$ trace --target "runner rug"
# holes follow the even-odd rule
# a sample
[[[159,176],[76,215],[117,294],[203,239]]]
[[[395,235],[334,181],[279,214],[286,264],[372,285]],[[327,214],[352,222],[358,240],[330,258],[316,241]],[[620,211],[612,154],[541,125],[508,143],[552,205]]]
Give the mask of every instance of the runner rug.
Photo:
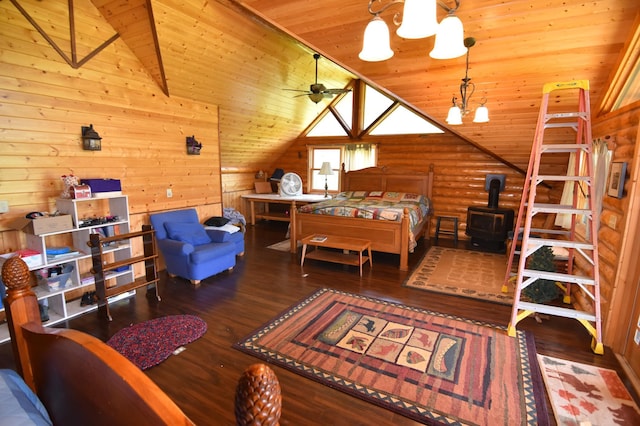
[[[621,380],[615,371],[611,370],[550,357],[538,355],[538,358],[549,397],[552,403],[554,414],[558,425],[562,426],[593,425],[640,425],[640,411]]]
[[[418,308],[323,288],[234,345],[235,348],[324,384],[394,411],[405,416],[429,425],[546,425],[548,419],[533,337],[520,330],[514,338],[506,336],[506,328],[468,320]]]
[[[207,323],[194,315],[174,315],[162,317],[136,324],[118,331],[106,343],[143,370],[147,369],[160,363],[168,358],[177,349],[200,338],[207,331]]]
[[[514,288],[509,285],[507,294],[502,291],[508,260],[504,254],[499,254],[434,246],[430,248],[424,257],[403,285],[408,287],[435,292],[467,297],[510,305],[513,303]]]

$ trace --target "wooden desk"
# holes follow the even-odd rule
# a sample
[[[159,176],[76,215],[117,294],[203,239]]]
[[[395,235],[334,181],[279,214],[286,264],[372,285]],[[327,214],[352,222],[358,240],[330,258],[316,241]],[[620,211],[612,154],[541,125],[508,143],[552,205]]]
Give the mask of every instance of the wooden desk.
[[[305,258],[313,259],[343,264],[350,265],[359,266],[360,277],[362,275],[362,267],[368,260],[372,268],[371,242],[367,240],[345,237],[327,235],[325,241],[312,241],[318,235],[314,234],[301,239],[302,245],[301,267],[303,266]],[[356,252],[357,254],[326,250],[321,250],[317,247],[323,247]],[[307,254],[307,245],[316,246],[316,249]],[[369,256],[362,255],[366,249]]]
[[[249,208],[250,214],[250,221],[251,225],[255,225],[256,218],[263,219],[290,222],[290,216],[282,213],[270,212],[269,209],[269,204],[289,204],[291,209],[295,209],[297,205],[301,205],[321,201],[328,199],[321,194],[304,194],[297,196],[282,196],[275,194],[248,194],[242,195],[242,198],[246,200],[250,204]],[[264,203],[264,213],[260,213],[256,214],[255,207],[255,203]]]

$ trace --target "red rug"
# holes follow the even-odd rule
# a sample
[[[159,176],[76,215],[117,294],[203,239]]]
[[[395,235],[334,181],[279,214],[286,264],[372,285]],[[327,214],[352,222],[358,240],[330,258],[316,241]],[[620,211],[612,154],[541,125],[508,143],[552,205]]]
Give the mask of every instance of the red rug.
[[[533,338],[520,330],[515,338],[508,337],[505,328],[375,299],[323,288],[235,345],[238,349],[334,388],[387,408],[405,416],[430,425],[546,425],[548,419]]]
[[[119,331],[110,338],[106,343],[123,355],[141,369],[144,370],[156,365],[167,359],[178,348],[194,341],[201,337],[207,330],[207,323],[196,316],[188,315],[176,315],[158,318],[133,325]]]

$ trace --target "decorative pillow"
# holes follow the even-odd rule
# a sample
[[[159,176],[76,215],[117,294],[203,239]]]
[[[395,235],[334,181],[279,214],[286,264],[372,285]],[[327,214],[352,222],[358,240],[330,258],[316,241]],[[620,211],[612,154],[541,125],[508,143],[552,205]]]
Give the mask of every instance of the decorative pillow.
[[[405,194],[406,193],[388,191],[388,192],[383,193],[382,200],[385,201],[394,202],[398,202],[402,199]]]
[[[170,239],[176,240],[194,245],[193,246],[211,243],[211,239],[201,224],[193,222],[165,222],[164,226]]]
[[[425,198],[423,195],[412,193],[404,193],[400,201],[405,202],[409,202],[424,203]]]
[[[220,227],[226,225],[230,220],[230,219],[223,217],[214,216],[206,220],[204,223],[207,226],[211,226]]]
[[[351,199],[364,199],[368,194],[368,192],[366,191],[353,191],[350,196]]]
[[[370,191],[366,197],[365,199],[368,200],[382,200],[383,192],[384,191]]]

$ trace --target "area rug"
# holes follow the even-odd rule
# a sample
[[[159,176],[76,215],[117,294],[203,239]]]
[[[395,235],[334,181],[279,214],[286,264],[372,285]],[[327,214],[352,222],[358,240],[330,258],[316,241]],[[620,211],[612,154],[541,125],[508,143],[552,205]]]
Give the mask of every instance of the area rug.
[[[508,257],[503,254],[488,253],[484,252],[440,247],[431,247],[405,282],[403,286],[429,291],[467,297],[509,305],[513,303],[514,288],[510,285],[506,294],[501,291],[503,285],[508,261]]]
[[[288,240],[281,241],[277,243],[268,246],[267,248],[271,249],[285,252],[289,252],[290,250],[290,243],[291,245],[290,239],[286,239]],[[297,247],[301,246],[299,242],[298,243]]]
[[[106,343],[123,355],[140,368],[144,370],[156,365],[167,359],[177,349],[200,338],[207,331],[207,323],[194,315],[175,315],[162,317],[136,324],[119,331],[110,338]]]
[[[640,411],[616,372],[612,370],[573,362],[547,356],[537,355],[549,397],[552,403],[553,411],[558,425],[565,426],[594,425],[640,425]]]
[[[235,348],[301,375],[429,425],[548,425],[542,381],[536,360],[535,344],[531,335],[519,330],[516,337],[508,337],[505,328],[381,300],[328,289],[321,289],[236,344]]]

